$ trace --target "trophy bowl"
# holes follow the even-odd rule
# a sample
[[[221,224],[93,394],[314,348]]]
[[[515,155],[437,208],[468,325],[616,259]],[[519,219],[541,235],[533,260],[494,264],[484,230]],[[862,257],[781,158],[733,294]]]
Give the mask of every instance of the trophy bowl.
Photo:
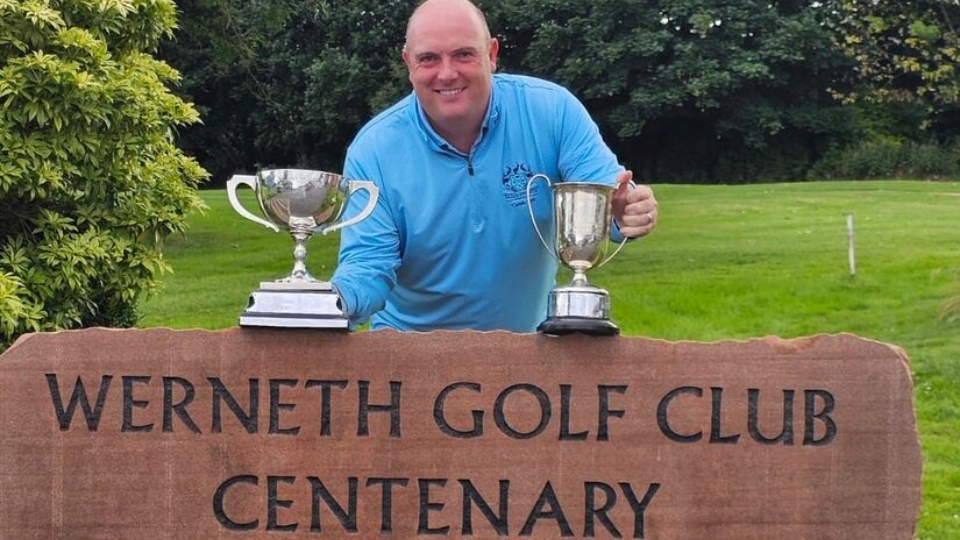
[[[610,215],[613,189],[605,185],[582,182],[569,182],[552,185],[556,225],[554,253],[560,262],[574,271],[573,283],[587,284],[586,271],[598,265],[605,256],[607,249],[610,230]]]
[[[574,271],[570,284],[554,288],[550,293],[547,318],[537,327],[539,332],[554,335],[581,333],[592,335],[619,335],[619,327],[610,320],[610,302],[608,292],[589,283],[586,276],[588,270],[602,266],[616,255],[626,242],[621,242],[614,253],[606,257],[609,241],[614,187],[594,182],[572,182],[552,183],[546,175],[538,174],[530,177],[527,184],[527,202],[534,228],[542,244],[559,262]],[[548,245],[538,226],[532,209],[531,190],[533,182],[538,179],[544,179],[550,187],[554,211],[554,246]]]
[[[260,289],[251,295],[248,307],[240,319],[241,326],[278,326],[347,328],[347,322],[331,284],[314,278],[306,269],[307,241],[317,232],[326,234],[366,219],[373,210],[379,197],[379,190],[373,182],[362,180],[349,180],[336,173],[302,169],[267,169],[255,175],[234,175],[227,183],[228,198],[235,211],[245,218],[277,232],[285,230],[294,238],[294,264],[290,274],[280,279],[260,283]],[[367,203],[361,212],[347,220],[342,219],[348,200],[357,190],[365,190],[370,194]],[[245,208],[237,196],[237,189],[244,184],[254,191],[262,216],[256,215]]]

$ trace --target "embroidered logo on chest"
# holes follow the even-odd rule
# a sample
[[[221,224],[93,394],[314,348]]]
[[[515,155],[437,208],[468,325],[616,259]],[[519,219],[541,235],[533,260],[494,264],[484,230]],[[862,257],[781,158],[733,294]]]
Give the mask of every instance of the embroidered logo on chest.
[[[533,174],[528,166],[523,163],[517,163],[516,165],[505,167],[502,179],[502,192],[508,204],[514,207],[526,206],[526,197],[527,183],[529,179]],[[535,199],[537,190],[532,188],[531,193],[532,198]]]

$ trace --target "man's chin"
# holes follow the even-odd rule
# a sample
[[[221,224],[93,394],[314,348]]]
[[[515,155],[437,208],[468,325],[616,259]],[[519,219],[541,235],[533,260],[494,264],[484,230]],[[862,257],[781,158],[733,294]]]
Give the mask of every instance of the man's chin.
[[[468,116],[464,108],[458,106],[454,107],[447,105],[425,108],[427,115],[432,121],[445,125],[455,124],[467,121]]]

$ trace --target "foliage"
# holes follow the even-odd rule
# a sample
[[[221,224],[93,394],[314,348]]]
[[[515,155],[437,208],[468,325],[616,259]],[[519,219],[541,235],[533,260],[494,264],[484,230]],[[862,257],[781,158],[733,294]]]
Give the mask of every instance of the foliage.
[[[948,179],[960,178],[960,143],[946,144],[912,142],[889,138],[877,140],[865,141],[857,145],[835,148],[828,152],[820,162],[810,170],[809,176],[813,179],[849,179],[853,178],[868,179],[903,178]]]
[[[923,113],[898,124],[868,125],[866,136],[869,145],[875,146],[877,140],[889,137],[928,146],[931,138],[941,145],[948,145],[960,135],[960,37],[956,25],[960,20],[960,4],[955,0],[907,0],[896,2],[879,2],[871,0],[826,0],[818,6],[830,14],[826,21],[839,48],[856,61],[854,70],[855,84],[845,91],[837,91],[838,95],[859,106],[873,106],[880,109],[912,108]],[[904,136],[899,126],[914,126],[915,134]]]
[[[960,139],[960,73],[956,70],[960,59],[960,40],[955,21],[960,20],[960,4],[955,0],[907,0],[900,2],[879,2],[872,0],[822,0],[813,6],[827,15],[824,20],[838,48],[855,61],[851,74],[853,83],[845,89],[831,88],[856,114],[860,137],[842,144],[832,143],[830,151],[811,172],[810,177],[857,177],[880,178],[905,177],[934,179],[960,177],[956,141]]]
[[[294,166],[339,170],[347,145],[360,125],[409,89],[399,61],[406,18],[412,2],[399,0],[357,0],[347,3],[330,0],[271,0],[257,3],[244,0],[185,0],[178,3],[184,24],[175,42],[165,43],[160,56],[185,72],[184,91],[202,112],[205,124],[183,130],[183,147],[197,156],[211,172],[217,184],[234,174],[264,166]]]
[[[849,96],[853,98],[869,99],[919,101],[927,104],[935,110],[960,102],[960,74],[957,67],[960,62],[960,36],[955,25],[960,21],[960,5],[954,0],[902,0],[895,2],[878,2],[874,0],[825,0],[820,8],[833,13],[828,19],[838,45],[856,61],[856,71],[860,83]]]
[[[194,189],[205,174],[196,162],[184,156],[174,145],[173,128],[198,120],[191,106],[168,92],[166,85],[177,82],[177,71],[150,56],[161,38],[170,35],[175,25],[174,4],[169,0],[0,0],[0,153],[5,157],[0,164],[0,349],[22,333],[93,325],[130,325],[136,321],[135,306],[142,294],[158,285],[158,274],[167,268],[159,249],[163,238],[186,227],[185,215],[203,205]]]
[[[500,69],[534,74],[564,83],[585,101],[621,158],[644,178],[707,181],[732,173],[750,179],[762,171],[739,172],[732,165],[746,159],[759,163],[767,150],[790,157],[786,166],[765,161],[767,178],[800,177],[833,138],[848,136],[851,122],[826,88],[837,86],[850,61],[837,50],[823,26],[820,12],[802,8],[804,3],[783,1],[758,7],[756,0],[737,0],[719,5],[705,0],[491,1],[478,0],[502,46]],[[175,42],[165,44],[160,55],[187,75],[184,90],[200,108],[206,124],[184,130],[184,147],[197,155],[220,183],[234,172],[270,165],[340,168],[345,147],[364,121],[410,90],[399,55],[406,20],[418,0],[359,0],[347,3],[324,0],[183,0],[183,28]],[[724,154],[736,154],[737,160],[725,159]]]
[[[852,120],[826,89],[842,84],[850,63],[833,45],[819,12],[804,8],[804,3],[784,1],[758,4],[755,0],[735,0],[718,4],[708,0],[600,0],[590,3],[543,0],[533,3],[517,0],[490,5],[509,38],[506,54],[521,70],[553,77],[582,97],[626,162],[645,177],[658,181],[751,181],[803,177],[803,170],[825,150],[830,139],[849,135]],[[731,167],[731,163],[752,163],[765,165],[760,169]],[[769,158],[777,155],[788,156],[783,163]]]
[[[645,182],[744,182],[805,179],[811,167],[829,150],[889,136],[921,143],[932,137],[942,143],[960,135],[957,66],[958,42],[953,22],[960,14],[956,0],[907,0],[900,2],[865,0],[728,0],[477,0],[501,46],[500,70],[542,76],[569,86],[584,101],[617,154]],[[164,43],[160,56],[185,73],[184,94],[197,104],[206,123],[183,129],[182,145],[212,171],[216,186],[235,172],[276,165],[339,169],[345,149],[359,126],[410,89],[399,56],[406,19],[419,0],[257,0],[181,0],[182,28],[175,41]],[[870,123],[859,107],[870,103],[915,105],[922,114],[906,122]]]

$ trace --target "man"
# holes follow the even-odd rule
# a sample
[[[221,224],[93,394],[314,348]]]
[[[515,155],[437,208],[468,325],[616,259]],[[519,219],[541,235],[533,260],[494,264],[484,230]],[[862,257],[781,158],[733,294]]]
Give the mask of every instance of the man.
[[[527,180],[539,172],[556,181],[577,180],[620,185],[614,201],[615,237],[643,237],[656,226],[656,201],[648,186],[630,186],[631,173],[620,166],[582,104],[559,85],[528,77],[495,74],[499,43],[491,35],[481,11],[467,0],[426,0],[410,16],[403,56],[414,93],[380,114],[362,128],[348,150],[343,176],[374,181],[381,190],[375,211],[365,220],[342,231],[339,265],[332,279],[347,314],[355,324],[371,318],[371,327],[421,331],[455,329],[533,331],[546,315],[547,299],[555,281],[557,262],[540,243],[527,207]],[[541,180],[530,186],[532,205],[540,231],[551,231],[552,209],[549,186]],[[357,212],[367,201],[352,196],[349,211]]]

